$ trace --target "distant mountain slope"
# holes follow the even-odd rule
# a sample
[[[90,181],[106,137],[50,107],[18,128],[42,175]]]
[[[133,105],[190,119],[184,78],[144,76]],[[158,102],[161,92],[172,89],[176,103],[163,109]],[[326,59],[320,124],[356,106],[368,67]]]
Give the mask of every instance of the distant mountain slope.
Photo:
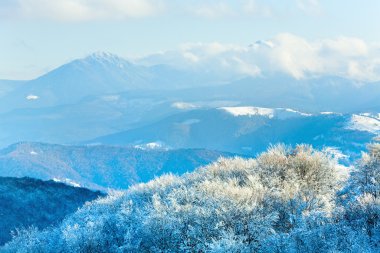
[[[196,101],[226,101],[235,102],[235,105],[244,105],[249,104],[262,107],[268,107],[272,108],[279,107],[291,108],[303,111],[315,112],[328,111],[333,111],[345,113],[352,113],[362,111],[380,111],[380,82],[359,83],[353,80],[332,76],[328,76],[305,79],[296,79],[286,75],[276,74],[259,77],[248,77],[233,81],[226,84],[212,87],[194,88],[182,91],[182,99],[189,102]]]
[[[0,98],[1,98],[10,93],[14,90],[18,88],[25,83],[26,83],[26,81],[22,81],[4,80],[0,80]]]
[[[271,108],[292,108],[300,111],[316,113],[323,111],[331,111],[350,114],[362,112],[380,113],[380,82],[361,82],[334,76],[318,76],[302,79],[296,79],[288,75],[279,73],[265,73],[256,77],[241,75],[229,75],[210,73],[205,69],[194,69],[182,65],[180,69],[160,64],[151,66],[135,64],[115,55],[107,53],[96,53],[84,58],[75,60],[59,67],[34,80],[26,81],[0,81],[0,147],[23,141],[44,142],[66,144],[75,144],[98,137],[143,126],[180,112],[184,109],[206,109],[230,106],[252,105]]]
[[[166,116],[179,112],[179,110],[171,106],[171,103],[156,97],[142,96],[136,97],[129,93],[127,94],[91,97],[74,104],[64,105],[51,107],[18,109],[7,113],[0,114],[0,147],[4,147],[13,143],[25,141],[43,142],[67,144],[77,143],[103,135],[108,134],[153,122]]]
[[[189,72],[181,71],[165,65],[147,66],[137,65],[115,55],[108,53],[96,53],[82,59],[77,59],[61,66],[35,79],[27,82],[21,87],[16,88],[0,101],[0,112],[6,112],[14,109],[27,108],[37,108],[77,103],[81,100],[90,96],[104,96],[128,91],[166,90],[190,87],[197,87],[215,82],[202,75],[195,75]]]
[[[33,93],[28,101],[25,97],[19,98],[26,102],[23,109],[17,109],[4,113],[0,113],[0,147],[23,141],[47,142],[51,143],[72,144],[78,143],[101,136],[140,127],[154,122],[187,109],[201,108],[205,109],[230,106],[252,105],[273,108],[278,107],[291,108],[307,112],[333,111],[347,113],[368,112],[380,113],[380,94],[379,85],[375,83],[358,86],[348,80],[336,78],[325,78],[306,80],[297,80],[287,77],[280,78],[249,78],[216,87],[209,87],[175,90],[136,90],[125,92],[90,96],[91,88],[87,88],[83,91],[86,97],[74,103],[65,104],[65,99],[59,101],[60,105],[52,106],[37,104],[42,101]],[[4,98],[0,99],[0,111],[13,104],[17,99],[10,96],[8,100]],[[57,94],[70,94],[72,89],[58,90],[67,85],[63,83],[54,89],[57,89]]]
[[[94,189],[105,189],[109,188],[124,189],[128,188],[132,184],[142,182],[147,182],[155,177],[166,173],[183,174],[184,172],[191,171],[200,166],[213,162],[221,156],[233,156],[232,154],[201,149],[190,149],[172,150],[158,149],[154,144],[145,146],[133,147],[89,146],[68,146],[37,143],[18,143],[0,151],[0,176],[24,177],[25,176],[37,178],[45,180],[52,179],[58,180]]]
[[[277,109],[250,107],[222,107],[224,108],[204,110],[199,109],[181,113],[166,118],[150,125],[98,138],[88,142],[93,143],[117,145],[134,145],[156,141],[164,143],[173,148],[203,148],[253,155],[264,150],[268,145],[282,142],[287,144],[308,143],[320,148],[330,146],[337,147],[347,154],[358,153],[365,148],[365,144],[370,142],[372,138],[380,132],[380,119],[367,114],[357,115],[330,113],[307,114],[289,109]]]
[[[1,101],[2,109],[3,112],[19,108],[31,108],[61,105],[71,103],[75,103],[85,97],[93,95],[105,94],[124,91],[133,88],[139,83],[143,88],[147,83],[142,84],[145,75],[147,75],[146,71],[142,68],[135,67],[134,65],[116,56],[107,54],[94,54],[82,59],[78,59],[63,65],[33,80],[28,81],[24,86],[15,90]]]
[[[0,177],[0,246],[11,239],[11,232],[17,228],[26,228],[33,226],[42,229],[52,225],[59,224],[65,216],[74,212],[87,201],[91,201],[100,196],[105,196],[99,192],[94,192],[87,189],[69,186],[64,184],[51,181],[43,181],[30,178],[20,178]]]

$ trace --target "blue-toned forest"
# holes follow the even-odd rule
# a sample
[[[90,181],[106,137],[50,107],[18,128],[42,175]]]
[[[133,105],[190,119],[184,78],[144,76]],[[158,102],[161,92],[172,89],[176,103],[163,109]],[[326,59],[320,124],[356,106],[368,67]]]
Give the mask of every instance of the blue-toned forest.
[[[273,146],[255,159],[231,158],[221,158],[216,162],[181,176],[165,175],[146,183],[133,186],[126,191],[116,191],[103,198],[90,202],[56,226],[41,230],[33,228],[18,231],[13,240],[1,248],[2,252],[380,252],[380,143],[369,144],[368,152],[350,168],[339,165],[334,157],[323,151],[314,150],[311,146],[299,145],[293,148],[282,145]]]

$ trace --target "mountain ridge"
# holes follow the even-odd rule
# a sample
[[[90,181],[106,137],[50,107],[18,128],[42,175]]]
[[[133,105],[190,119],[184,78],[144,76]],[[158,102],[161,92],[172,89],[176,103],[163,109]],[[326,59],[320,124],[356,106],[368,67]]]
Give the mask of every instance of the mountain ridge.
[[[235,155],[231,153],[214,151],[202,149],[189,149],[169,150],[154,146],[124,147],[99,145],[95,146],[66,145],[39,143],[21,142],[10,146],[0,151],[0,176],[23,177],[27,176],[44,180],[53,179],[75,185],[97,190],[118,189],[125,189],[135,183],[146,182],[157,176],[167,173],[181,174],[212,162],[222,156],[230,157]]]
[[[213,109],[195,109],[170,116],[151,124],[138,128],[120,132],[91,140],[84,143],[94,143],[110,145],[135,145],[157,141],[174,148],[195,148],[204,147],[211,149],[254,156],[262,151],[271,144],[282,143],[293,145],[300,143],[310,144],[318,148],[335,147],[348,155],[358,156],[366,147],[366,143],[371,142],[372,138],[380,134],[380,119],[368,114],[345,114],[329,112],[324,112],[316,114],[310,114],[284,108],[279,109],[251,107],[224,107]]]

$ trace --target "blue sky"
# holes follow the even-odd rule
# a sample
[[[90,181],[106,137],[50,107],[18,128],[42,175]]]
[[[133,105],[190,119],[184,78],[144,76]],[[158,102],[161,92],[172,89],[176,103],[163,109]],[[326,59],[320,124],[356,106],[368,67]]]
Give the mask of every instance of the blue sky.
[[[374,0],[280,0],[227,0],[223,1],[199,0],[182,1],[176,0],[0,0],[0,79],[28,79],[36,77],[61,64],[97,51],[108,51],[129,58],[139,57],[157,52],[176,49],[187,43],[216,43],[246,46],[258,40],[268,40],[285,33],[294,35],[311,43],[320,40],[334,39],[342,37],[359,39],[372,46],[380,43],[380,34],[377,27],[380,22],[380,1]]]

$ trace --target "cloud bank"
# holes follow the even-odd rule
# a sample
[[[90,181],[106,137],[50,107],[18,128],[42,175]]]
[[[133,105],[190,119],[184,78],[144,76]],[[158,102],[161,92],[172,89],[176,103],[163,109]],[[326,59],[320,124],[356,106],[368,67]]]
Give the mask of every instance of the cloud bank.
[[[250,16],[261,17],[272,17],[276,15],[275,12],[287,12],[288,8],[299,11],[308,12],[316,9],[320,10],[320,6],[318,0],[288,0],[278,6],[275,2],[260,0],[190,0],[185,2],[180,0],[2,0],[0,3],[0,18],[14,20],[24,19],[37,20],[67,22],[77,22],[99,20],[120,20],[132,18],[145,18],[161,14],[166,15],[177,14],[210,19],[214,19],[230,17]]]
[[[160,12],[163,7],[163,3],[159,0],[17,0],[11,1],[5,0],[5,2],[0,4],[0,16],[13,19],[34,19],[60,21],[64,22],[68,21],[71,22],[97,20],[114,20],[132,18],[140,18],[154,15]]]
[[[310,41],[298,36],[287,33],[282,33],[269,40],[263,41],[258,41],[248,46],[230,45],[218,43],[192,43],[182,45],[178,50],[174,51],[163,52],[140,59],[139,62],[145,64],[158,64],[162,63],[185,68],[202,69],[208,71],[213,71],[223,73],[231,72],[243,75],[257,76],[280,72],[290,75],[295,78],[300,79],[321,76],[326,76],[333,75],[360,81],[380,81],[380,45],[375,45],[367,43],[361,39],[349,37],[339,37],[332,39],[326,39]]]

